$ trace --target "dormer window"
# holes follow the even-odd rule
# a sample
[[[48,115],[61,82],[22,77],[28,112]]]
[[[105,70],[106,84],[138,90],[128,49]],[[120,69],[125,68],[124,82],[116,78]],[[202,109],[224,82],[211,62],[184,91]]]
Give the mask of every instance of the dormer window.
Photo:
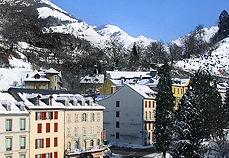
[[[41,76],[39,74],[35,74],[34,78],[36,79],[40,79]]]

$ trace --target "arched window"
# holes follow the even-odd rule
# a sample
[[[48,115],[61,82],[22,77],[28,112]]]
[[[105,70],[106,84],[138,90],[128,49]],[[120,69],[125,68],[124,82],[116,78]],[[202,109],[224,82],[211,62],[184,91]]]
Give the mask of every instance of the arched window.
[[[75,148],[78,149],[79,149],[79,142],[77,140],[75,143]]]
[[[84,141],[84,147],[86,150],[87,147],[87,143],[85,139]]]
[[[150,111],[149,114],[149,118],[152,119],[152,115]]]
[[[145,114],[145,118],[147,121],[148,117],[148,114],[146,110]]]
[[[94,140],[90,140],[90,146],[92,146],[93,148],[94,144]]]
[[[97,139],[97,145],[100,145],[100,139]]]
[[[68,142],[67,147],[67,149],[71,149],[71,144],[72,143]]]

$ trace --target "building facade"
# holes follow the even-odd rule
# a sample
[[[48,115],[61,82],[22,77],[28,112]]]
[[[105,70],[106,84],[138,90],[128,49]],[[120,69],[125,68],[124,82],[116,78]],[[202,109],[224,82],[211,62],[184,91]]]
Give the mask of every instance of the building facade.
[[[155,101],[155,92],[151,90],[148,86],[140,85],[129,85],[127,84],[119,89],[112,95],[102,100],[97,101],[99,104],[105,107],[104,116],[104,127],[107,133],[107,138],[110,143],[118,145],[119,144],[130,144],[143,145],[143,146],[152,144],[154,139],[153,135],[154,127],[154,114],[156,106]]]
[[[6,93],[0,93],[0,123],[1,121],[0,128],[0,138],[1,142],[0,149],[0,157],[3,158],[29,158],[29,114],[24,105],[16,101],[10,94]]]

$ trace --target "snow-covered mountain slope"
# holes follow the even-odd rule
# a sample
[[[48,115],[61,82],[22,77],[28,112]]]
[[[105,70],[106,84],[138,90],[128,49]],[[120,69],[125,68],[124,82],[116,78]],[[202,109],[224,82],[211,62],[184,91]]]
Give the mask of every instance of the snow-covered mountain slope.
[[[213,26],[209,28],[203,28],[204,33],[203,38],[206,42],[210,42],[210,40],[217,32],[219,28],[217,27],[219,26]],[[177,39],[172,41],[172,43],[174,43],[178,45],[178,46],[182,46],[183,45],[184,37],[181,37]],[[188,33],[187,37],[189,35]]]
[[[110,40],[115,40],[126,48],[127,48],[131,46],[135,43],[137,43],[142,46],[145,47],[155,40],[141,36],[140,36],[136,38],[131,36],[127,33],[118,27],[114,25],[106,25],[102,27],[98,27],[92,26],[73,17],[72,17],[66,12],[54,4],[47,0],[39,0],[39,3],[43,3],[47,5],[46,7],[42,7],[38,8],[37,9],[39,13],[39,18],[41,18],[45,19],[49,17],[52,17],[57,19],[63,22],[63,25],[53,26],[47,29],[50,32],[55,32],[72,34],[78,38],[82,38],[86,40],[87,40],[96,46],[102,47],[102,48],[106,46],[108,44]]]
[[[213,75],[219,75],[228,76],[229,74],[229,38],[227,38],[219,42],[217,48],[210,54],[212,55],[204,55],[201,57],[197,58],[193,58],[180,61],[177,62],[174,66],[181,69],[188,71],[195,71],[201,68],[209,70]]]
[[[96,30],[98,33],[104,37],[106,37],[119,42],[119,43],[123,44],[123,46],[127,48],[132,45],[134,44],[132,43],[137,43],[142,46],[145,47],[149,45],[150,43],[156,41],[149,38],[143,37],[145,36],[140,36],[136,38],[131,36],[126,32],[122,30],[122,29],[117,26],[113,25],[104,25],[106,26],[97,27]]]

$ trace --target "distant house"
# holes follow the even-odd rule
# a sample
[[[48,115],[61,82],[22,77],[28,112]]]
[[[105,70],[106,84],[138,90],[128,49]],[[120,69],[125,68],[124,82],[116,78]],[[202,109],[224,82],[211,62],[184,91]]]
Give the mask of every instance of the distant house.
[[[27,74],[26,78],[24,79],[25,87],[25,88],[34,89],[50,89],[57,90],[61,89],[62,85],[61,78],[61,73],[52,68],[51,68],[47,70],[37,71],[36,71],[30,74]]]
[[[157,72],[156,70],[152,70],[152,71],[147,72],[143,72],[125,71],[107,71],[106,74],[106,78],[103,85],[101,86],[99,90],[101,95],[108,95],[112,94],[118,89],[126,84],[130,84],[135,83],[146,85],[150,87],[155,88],[157,84],[157,78],[156,76]]]
[[[226,92],[228,87],[228,83],[224,82],[219,83],[217,85],[217,89],[220,94],[222,98],[222,102],[223,101],[225,100]]]
[[[176,107],[175,107],[177,110],[179,103],[180,105],[180,101],[184,94],[187,92],[189,84],[190,84],[190,79],[186,79],[172,78],[172,90],[173,96],[175,97],[175,101]]]
[[[99,104],[105,107],[104,116],[104,128],[106,129],[108,141],[115,144],[124,144],[149,145],[154,142],[155,110],[156,109],[155,92],[148,87],[144,85],[130,84],[126,84],[120,88],[113,94],[106,98],[98,101]]]

